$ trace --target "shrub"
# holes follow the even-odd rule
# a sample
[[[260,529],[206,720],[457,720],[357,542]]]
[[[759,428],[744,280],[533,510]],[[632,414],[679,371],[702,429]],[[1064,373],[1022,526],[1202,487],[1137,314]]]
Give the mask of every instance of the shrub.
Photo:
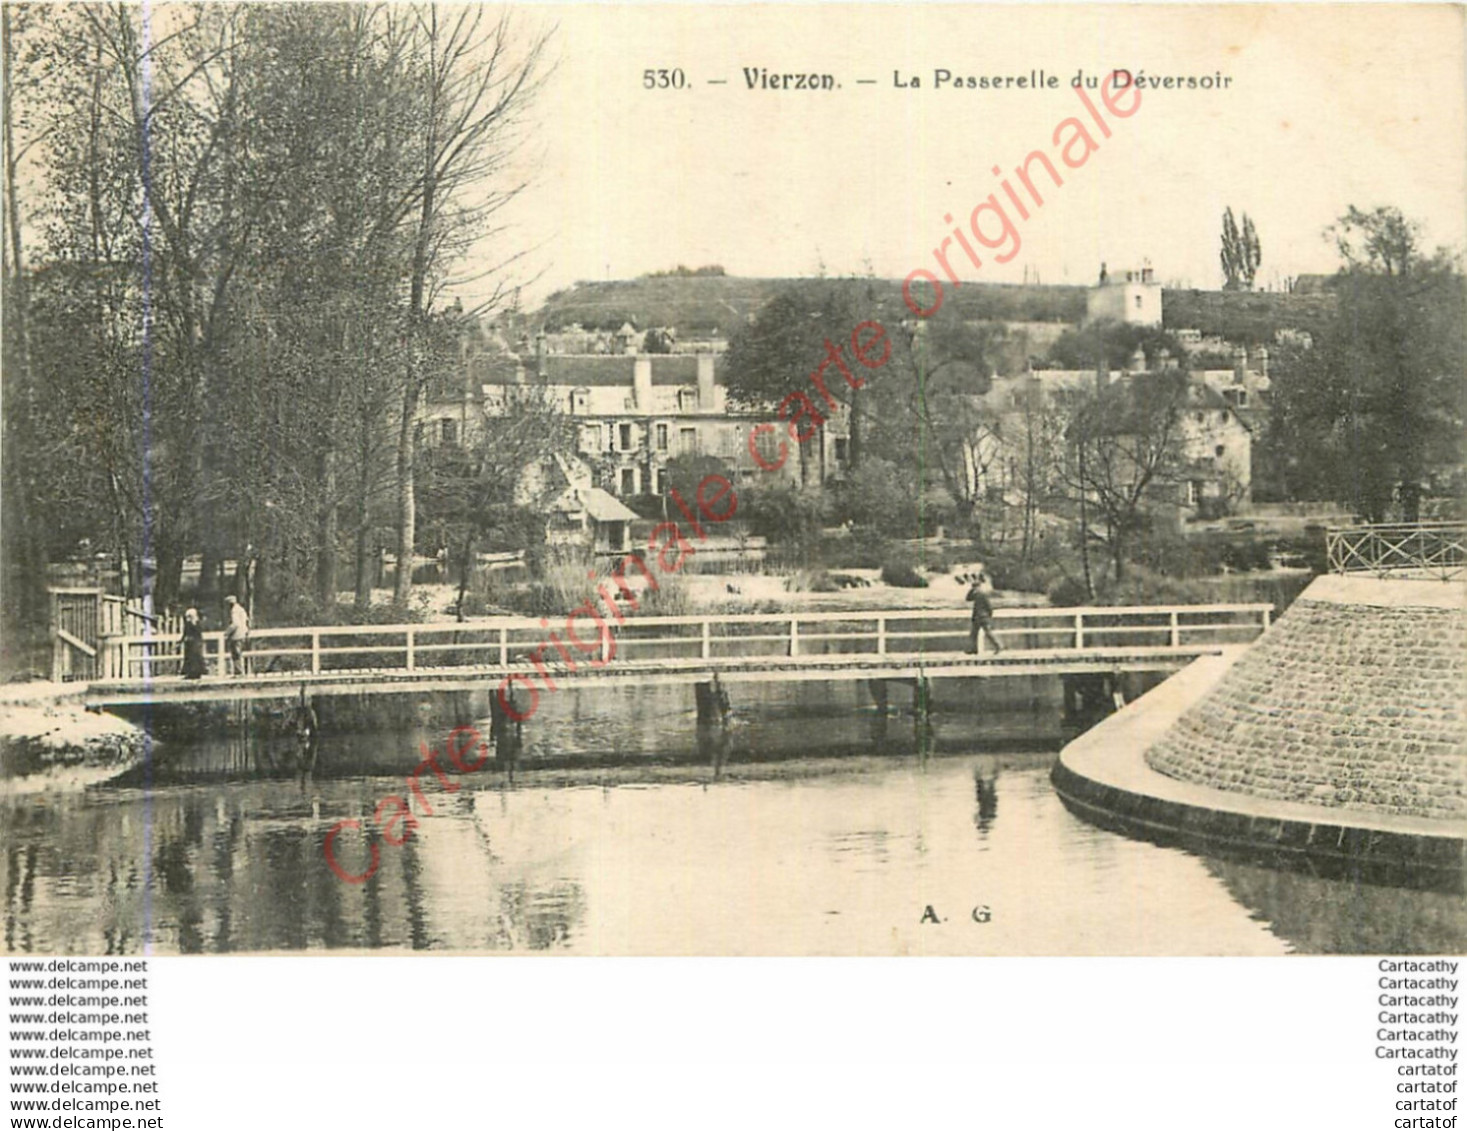
[[[913,506],[913,496],[907,471],[886,460],[872,457],[865,460],[838,485],[834,493],[836,519],[860,527],[868,527],[885,537],[911,537],[917,533],[916,517]]]
[[[871,531],[858,529],[849,534],[823,539],[820,557],[830,569],[879,569],[890,554],[886,541]]]
[[[798,569],[785,579],[785,590],[792,592],[830,593],[839,591],[840,587],[824,568]]]
[[[1038,593],[1047,593],[1062,581],[1079,578],[1081,570],[1078,552],[1056,537],[1036,541],[1026,562],[1016,548],[1004,547],[977,554],[976,558],[983,561],[987,572],[998,589]]]
[[[903,588],[928,588],[928,581],[910,563],[897,561],[888,561],[881,566],[881,580],[889,586]]]
[[[420,609],[392,603],[374,604],[361,608],[350,602],[340,602],[322,606],[308,596],[296,595],[282,602],[268,612],[268,627],[283,627],[317,625],[383,625],[417,623],[426,619]],[[266,624],[262,623],[256,627],[265,628]]]
[[[1269,543],[1259,539],[1250,539],[1242,542],[1228,542],[1222,548],[1220,561],[1232,571],[1245,572],[1253,570],[1266,570],[1272,567]]]
[[[810,549],[818,546],[827,501],[817,492],[799,490],[781,484],[767,487],[754,487],[739,493],[738,513],[751,534],[767,538],[773,547],[793,549],[806,558]]]
[[[1082,582],[1076,579],[1065,577],[1050,585],[1048,592],[1050,603],[1057,607],[1071,607],[1091,604],[1092,601]]]

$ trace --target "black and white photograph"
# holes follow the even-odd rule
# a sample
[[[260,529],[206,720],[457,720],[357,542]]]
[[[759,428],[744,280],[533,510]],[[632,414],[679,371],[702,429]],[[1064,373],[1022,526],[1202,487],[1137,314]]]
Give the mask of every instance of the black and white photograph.
[[[1467,951],[1467,397],[1467,92],[1461,6],[491,5],[326,3],[4,3],[3,649],[0,653],[0,948],[8,956],[342,955],[817,956],[1415,956],[1421,965]]]

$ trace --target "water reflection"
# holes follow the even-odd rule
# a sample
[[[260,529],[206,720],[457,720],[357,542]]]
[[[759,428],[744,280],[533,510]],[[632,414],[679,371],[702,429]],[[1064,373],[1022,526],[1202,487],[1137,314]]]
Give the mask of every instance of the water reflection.
[[[448,732],[430,719],[391,730],[323,736],[314,780],[260,776],[236,739],[197,743],[161,761],[149,792],[125,783],[80,795],[11,797],[0,802],[5,873],[4,948],[12,952],[101,953],[378,949],[616,953],[1268,954],[1288,952],[1460,952],[1467,940],[1464,900],[1219,862],[1114,835],[1072,818],[1048,785],[1051,753],[1027,751],[1006,736],[1035,733],[1030,712],[934,715],[931,722],[823,690],[807,696],[777,689],[754,711],[741,687],[730,724],[698,727],[688,704],[662,694],[632,693],[599,713],[567,701],[559,717],[526,730],[520,773],[455,774],[448,792],[425,773],[414,835],[396,848],[371,827],[373,811],[384,796],[409,793],[402,780]],[[344,883],[324,864],[323,841],[334,825],[355,818],[366,831],[342,851],[378,849],[379,865],[362,883]],[[981,904],[994,910],[991,922],[977,923],[970,912]],[[943,922],[921,922],[930,904]]]

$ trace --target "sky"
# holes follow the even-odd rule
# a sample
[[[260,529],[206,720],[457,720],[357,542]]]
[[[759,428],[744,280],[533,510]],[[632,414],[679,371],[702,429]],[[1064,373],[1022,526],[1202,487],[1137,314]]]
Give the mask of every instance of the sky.
[[[1208,288],[1220,286],[1219,235],[1224,207],[1252,216],[1263,248],[1258,284],[1279,286],[1289,275],[1334,271],[1339,257],[1321,232],[1349,206],[1394,205],[1424,224],[1426,244],[1467,245],[1467,86],[1462,9],[1443,6],[1301,5],[1102,7],[887,5],[655,5],[529,6],[518,13],[524,30],[552,27],[555,68],[533,110],[519,162],[531,185],[506,213],[510,228],[476,251],[464,274],[517,252],[525,306],[579,280],[626,278],[673,266],[718,263],[737,276],[869,273],[899,279],[920,268],[946,278],[934,255],[959,224],[981,267],[950,241],[948,263],[962,281],[1090,283],[1104,260],[1113,271],[1150,262],[1163,282]],[[1117,68],[1145,77],[1227,78],[1224,89],[1152,89],[1144,84],[1130,117],[1112,116],[1090,92],[1112,135],[1105,138],[1070,84],[1079,69],[1092,76]],[[1057,89],[933,89],[939,67],[959,77],[1057,75]],[[969,219],[990,192],[1015,229],[990,251],[973,242]],[[744,68],[833,76],[834,90],[748,89]],[[1095,146],[1073,167],[1063,164],[1054,131],[1073,115],[1090,131]],[[1044,206],[1026,197],[1012,170],[1037,148],[1058,167],[1062,187],[1031,165]],[[682,69],[684,89],[643,88],[645,70]],[[1031,214],[1023,220],[990,170],[997,164]],[[992,239],[1003,218],[991,207],[979,226]],[[482,279],[461,289],[470,300],[488,286]]]

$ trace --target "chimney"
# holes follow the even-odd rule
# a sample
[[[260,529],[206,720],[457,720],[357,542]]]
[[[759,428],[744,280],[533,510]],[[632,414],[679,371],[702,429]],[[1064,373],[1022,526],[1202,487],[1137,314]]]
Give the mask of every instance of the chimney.
[[[1268,378],[1269,356],[1269,352],[1266,347],[1260,346],[1254,353],[1255,370],[1260,377]]]
[[[697,369],[698,403],[701,412],[711,412],[715,411],[715,382],[714,377],[715,359],[713,355],[699,353],[696,358]]]
[[[650,413],[652,409],[652,356],[639,354],[634,357],[633,374],[633,390],[635,409],[641,413]]]
[[[1247,371],[1247,350],[1240,346],[1233,351],[1234,369],[1234,383],[1240,385],[1244,384]]]

